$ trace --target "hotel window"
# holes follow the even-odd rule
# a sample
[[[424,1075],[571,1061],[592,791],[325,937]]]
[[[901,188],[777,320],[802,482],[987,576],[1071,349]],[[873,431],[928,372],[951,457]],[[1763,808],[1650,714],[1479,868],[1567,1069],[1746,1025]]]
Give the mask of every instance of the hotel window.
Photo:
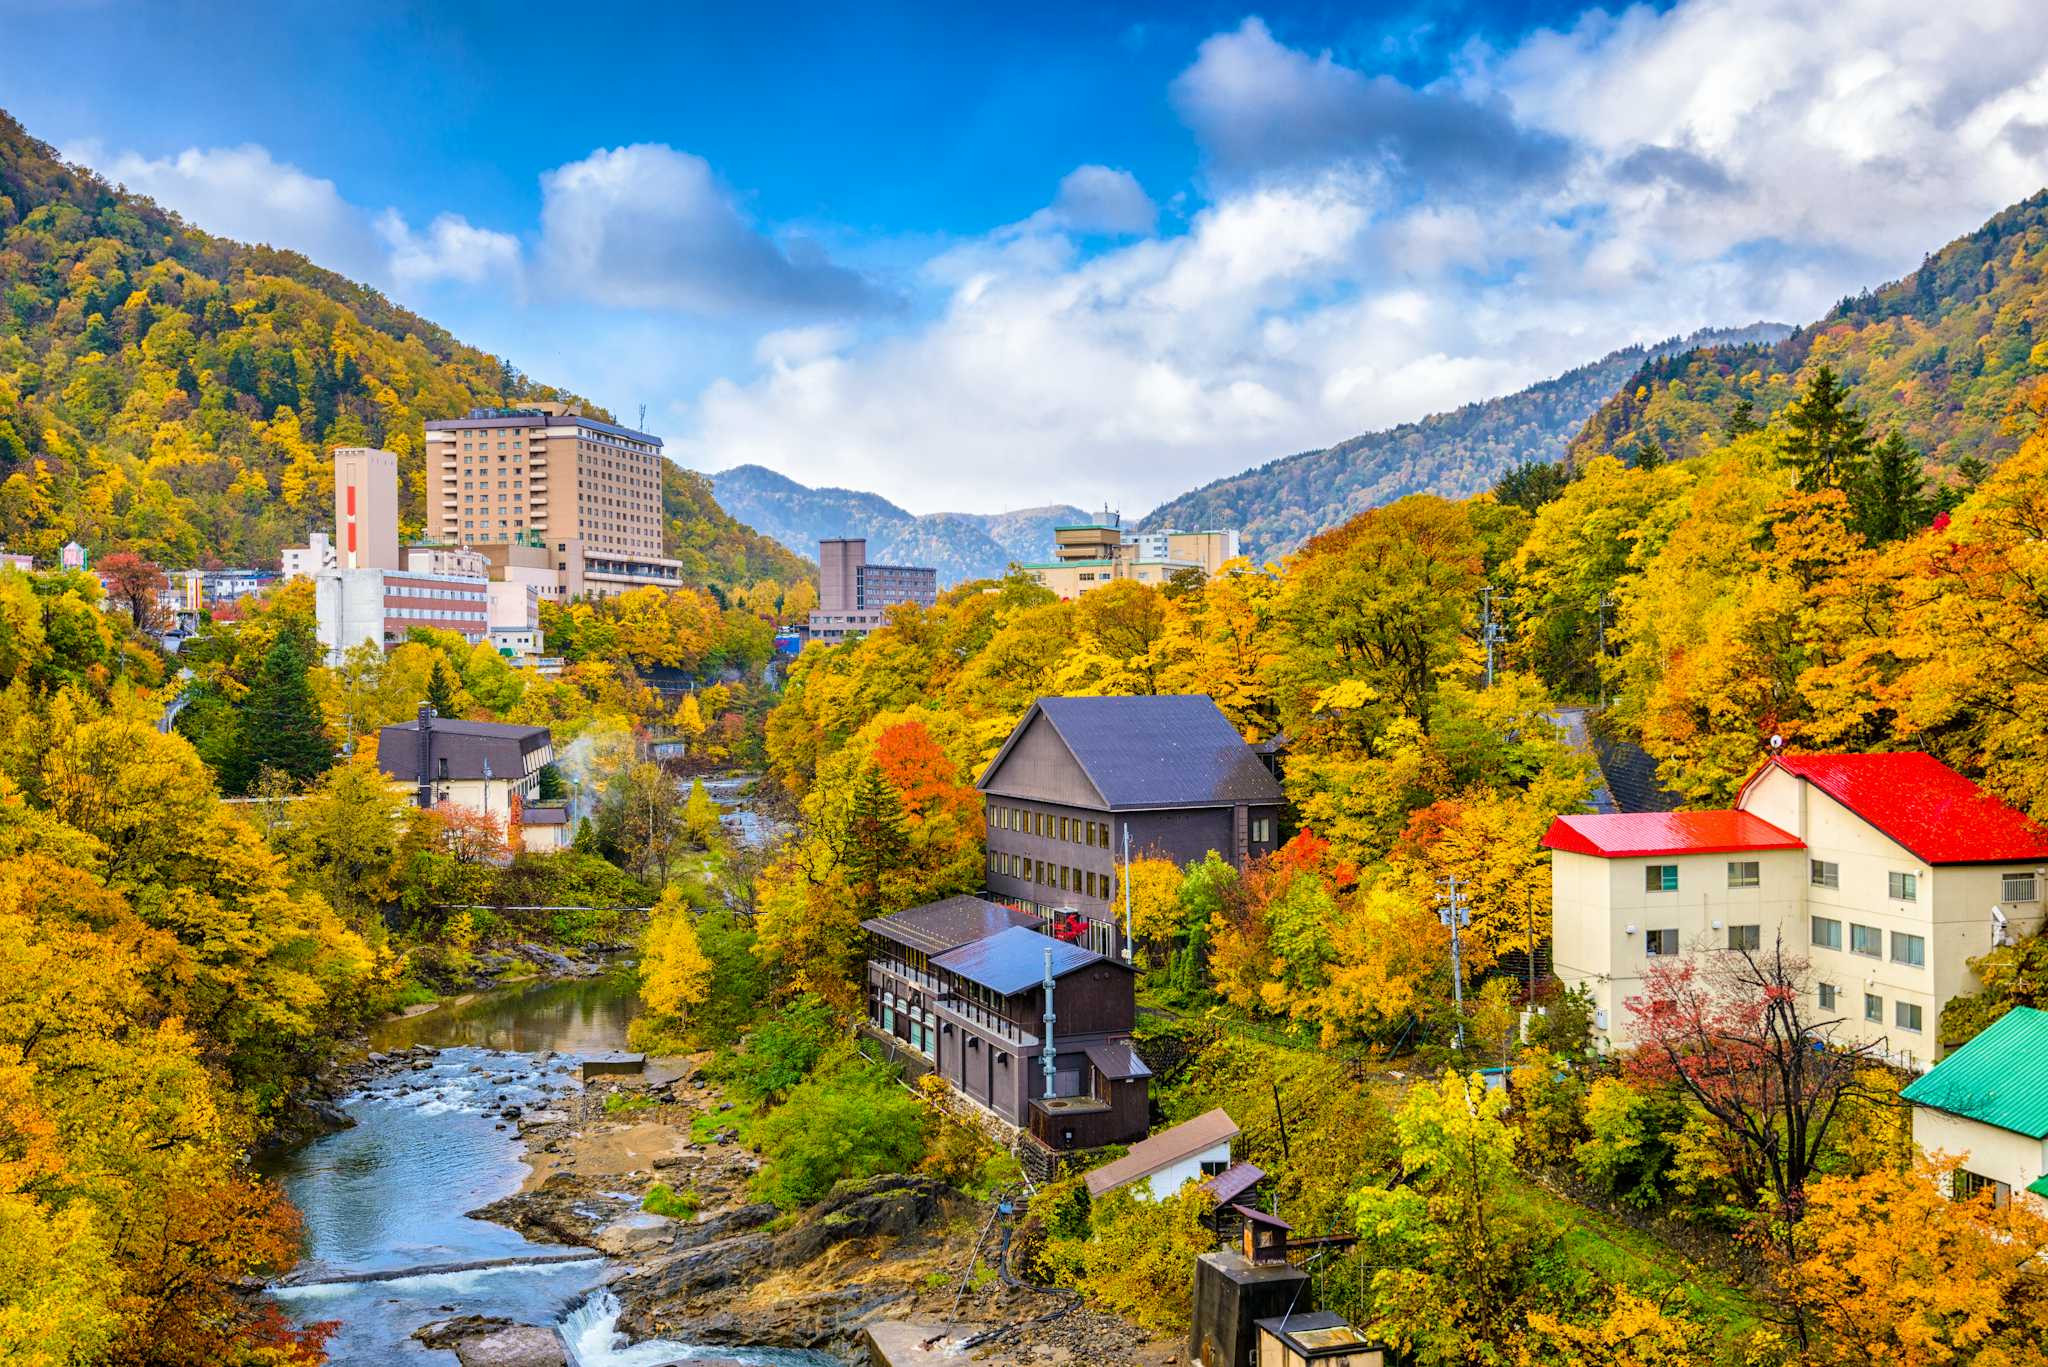
[[[1093,848],[1096,844],[1096,823],[1091,820],[1084,823],[1085,827],[1085,844]]]
[[[1898,1028],[1916,1033],[1923,1031],[1923,1011],[1921,1005],[1900,1001],[1895,1003],[1895,1024]]]
[[[2001,900],[2009,902],[2030,902],[2038,899],[2036,875],[2031,872],[2003,874],[2001,881]]]
[[[1655,957],[1674,955],[1679,953],[1678,929],[1674,928],[1650,930],[1646,932],[1645,951],[1647,955]]]
[[[1760,925],[1748,924],[1746,925],[1730,925],[1727,929],[1727,938],[1728,948],[1732,950],[1755,951],[1760,950]]]
[[[1059,886],[1062,891],[1066,891],[1070,890],[1069,883],[1069,875],[1070,869],[1066,866],[1059,866]]]
[[[1917,967],[1925,967],[1925,940],[1923,936],[1891,932],[1891,960],[1895,963]]]
[[[1760,885],[1760,861],[1727,861],[1728,888],[1753,888]]]
[[[1864,993],[1864,1014],[1867,1021],[1878,1023],[1882,1023],[1883,1015],[1883,998],[1875,994]]]
[[[1810,940],[1814,946],[1837,950],[1842,949],[1842,922],[1838,919],[1816,916],[1810,918],[1811,930]]]
[[[1892,872],[1888,876],[1889,895],[1892,900],[1917,901],[1917,874]]]
[[[1661,892],[1676,891],[1678,887],[1678,866],[1653,864],[1645,866],[1645,890],[1651,892]]]
[[[1821,1009],[1831,1011],[1837,1008],[1838,990],[1835,985],[1827,983],[1819,983],[1817,987],[1818,1002]]]
[[[1856,954],[1874,958],[1880,956],[1882,948],[1882,935],[1879,929],[1858,924],[1850,923],[1850,951]]]
[[[1839,865],[1836,861],[1810,860],[1810,882],[1812,886],[1833,889],[1839,889]]]

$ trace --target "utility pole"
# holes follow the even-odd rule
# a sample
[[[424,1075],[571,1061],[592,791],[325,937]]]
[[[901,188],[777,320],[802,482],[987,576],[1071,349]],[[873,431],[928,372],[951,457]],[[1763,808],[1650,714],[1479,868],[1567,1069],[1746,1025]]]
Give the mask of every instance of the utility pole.
[[[1481,589],[1483,625],[1482,633],[1485,649],[1485,685],[1490,691],[1495,681],[1495,648],[1499,635],[1499,627],[1492,614],[1492,599],[1496,591],[1490,583]]]
[[[1608,655],[1605,637],[1605,619],[1607,611],[1616,604],[1604,591],[1596,603],[1596,625],[1597,643],[1596,672],[1599,678],[1600,702],[1603,711],[1607,703],[1605,672],[1605,661]]]
[[[1133,919],[1132,914],[1132,893],[1130,871],[1130,832],[1127,820],[1122,823],[1123,855],[1123,887],[1125,908],[1125,923],[1122,956],[1127,965],[1133,961],[1132,940]]]
[[[1456,1046],[1461,1054],[1464,1044],[1462,986],[1461,930],[1470,926],[1470,906],[1462,897],[1459,879],[1453,874],[1441,880],[1447,890],[1439,899],[1438,914],[1440,922],[1449,928],[1451,936],[1450,947],[1456,1015]]]

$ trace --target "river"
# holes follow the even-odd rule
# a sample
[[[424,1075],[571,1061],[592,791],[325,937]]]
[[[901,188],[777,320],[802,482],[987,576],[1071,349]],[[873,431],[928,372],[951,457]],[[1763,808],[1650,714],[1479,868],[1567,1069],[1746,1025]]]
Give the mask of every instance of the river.
[[[292,1278],[302,1280],[496,1259],[587,1253],[583,1250],[533,1243],[514,1231],[464,1214],[517,1191],[527,1173],[513,1127],[499,1115],[506,1106],[542,1107],[551,1094],[576,1090],[580,1057],[620,1049],[638,1003],[629,971],[616,970],[602,978],[498,988],[372,1028],[369,1048],[386,1053],[426,1044],[443,1051],[424,1067],[381,1075],[341,1103],[356,1125],[264,1159],[263,1170],[281,1184],[306,1221],[307,1256]],[[426,1322],[473,1314],[557,1325],[577,1367],[650,1367],[702,1357],[753,1364],[827,1364],[833,1360],[817,1354],[765,1349],[701,1348],[659,1341],[624,1347],[613,1330],[618,1308],[601,1285],[610,1263],[591,1253],[577,1260],[395,1278],[274,1288],[271,1294],[297,1322],[338,1321],[328,1352],[336,1367],[455,1362],[453,1352],[425,1349],[410,1336]]]

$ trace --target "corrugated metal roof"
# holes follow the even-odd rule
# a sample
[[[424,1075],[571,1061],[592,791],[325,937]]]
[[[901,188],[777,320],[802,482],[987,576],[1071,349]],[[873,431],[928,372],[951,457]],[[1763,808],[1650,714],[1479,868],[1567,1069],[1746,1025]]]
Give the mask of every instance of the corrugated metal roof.
[[[1699,812],[1662,812],[1559,816],[1554,820],[1543,841],[1546,848],[1606,858],[1754,851],[1803,848],[1803,841],[1750,813],[1736,809]]]
[[[1086,1045],[1084,1052],[1092,1065],[1106,1078],[1112,1081],[1128,1081],[1153,1076],[1150,1068],[1138,1055],[1128,1039]]]
[[[1111,810],[1245,804],[1280,805],[1284,800],[1276,779],[1206,694],[1133,697],[1050,697],[1037,700],[982,778],[981,787],[990,790],[1012,744],[1038,712],[1044,715]]]
[[[1025,926],[1015,926],[933,956],[932,964],[1006,996],[1023,992],[1044,980],[1046,950],[1052,950],[1052,972],[1055,979],[1096,963],[1123,965],[1076,944],[1058,940]]]
[[[893,941],[930,954],[939,953],[1013,927],[1031,927],[1040,924],[1036,916],[976,897],[961,895],[862,922],[864,928]]]
[[[1903,1090],[1902,1096],[1910,1102],[1964,1117],[2039,1140],[2048,1137],[2048,1012],[2028,1007],[2016,1007]]]
[[[1098,1196],[1184,1160],[1236,1137],[1240,1127],[1220,1106],[1181,1124],[1156,1133],[1134,1145],[1123,1157],[1087,1173],[1084,1180],[1092,1196]]]
[[[1920,752],[1776,755],[1744,782],[1743,793],[1774,766],[1813,784],[1929,864],[2017,861],[2048,858],[2048,831],[1931,755]]]
[[[1253,1164],[1241,1162],[1232,1165],[1224,1171],[1204,1181],[1201,1185],[1219,1207],[1231,1204],[1264,1180],[1265,1172]]]

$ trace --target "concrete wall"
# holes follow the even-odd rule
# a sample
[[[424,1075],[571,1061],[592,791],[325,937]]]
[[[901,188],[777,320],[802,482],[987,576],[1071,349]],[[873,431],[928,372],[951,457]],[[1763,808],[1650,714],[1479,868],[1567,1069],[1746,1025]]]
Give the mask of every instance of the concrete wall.
[[[399,513],[395,454],[383,449],[343,447],[334,450],[336,541],[339,567],[346,569],[401,568],[398,538]]]
[[[1803,852],[1793,850],[1604,859],[1562,851],[1553,852],[1553,907],[1563,913],[1554,915],[1553,953],[1556,973],[1567,985],[1587,987],[1597,1009],[1595,1037],[1611,1048],[1633,1044],[1626,1002],[1641,992],[1643,973],[1656,957],[1648,954],[1649,931],[1676,930],[1681,953],[1726,951],[1730,926],[1758,925],[1760,945],[1767,950],[1783,932],[1789,949],[1803,953],[1803,932],[1794,938],[1806,865]],[[1646,888],[1647,868],[1653,865],[1677,865],[1678,889],[1652,892]],[[1760,866],[1758,887],[1730,888],[1729,862],[1753,860]]]

